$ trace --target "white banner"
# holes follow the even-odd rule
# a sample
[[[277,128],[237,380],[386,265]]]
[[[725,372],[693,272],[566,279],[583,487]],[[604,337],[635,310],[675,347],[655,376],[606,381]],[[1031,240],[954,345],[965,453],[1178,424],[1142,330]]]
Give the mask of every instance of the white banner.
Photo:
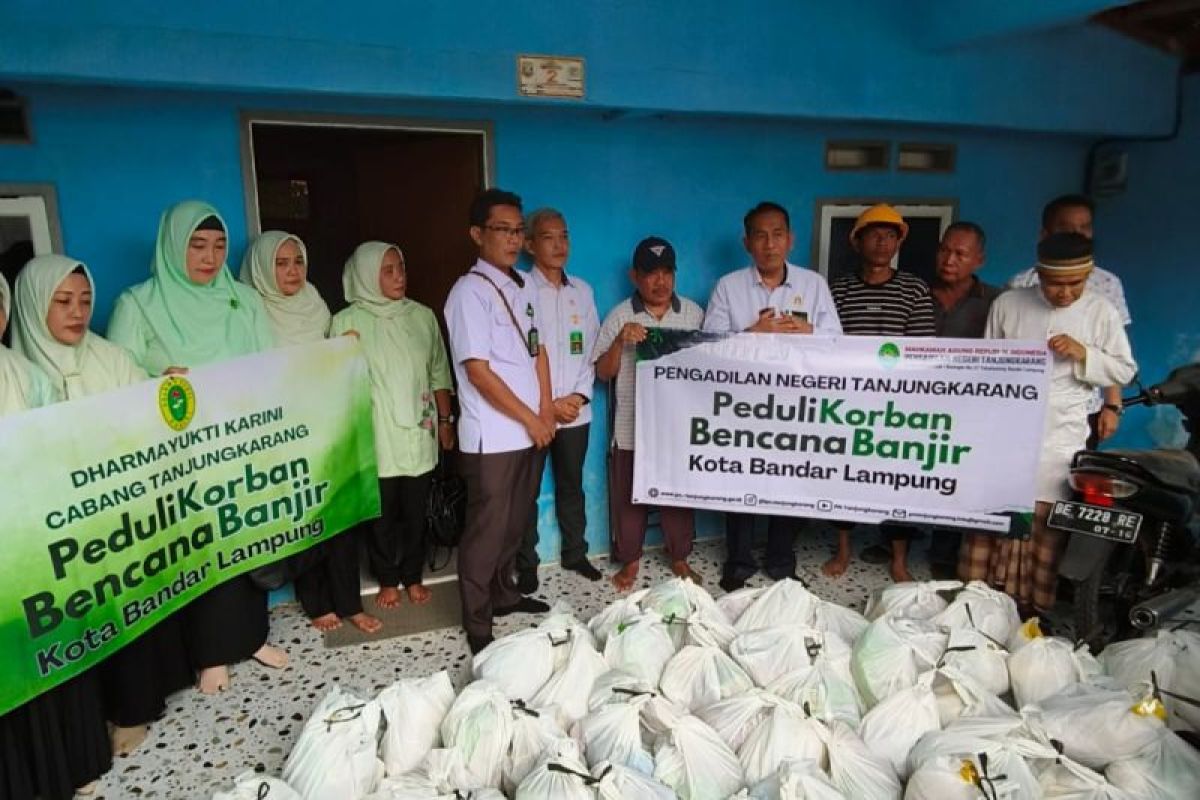
[[[655,330],[641,348],[637,367],[634,502],[873,523],[887,520],[1008,532],[1010,512],[1027,513],[1033,509],[1036,470],[1041,448],[1050,357],[1043,341],[893,338],[739,334],[726,337]]]

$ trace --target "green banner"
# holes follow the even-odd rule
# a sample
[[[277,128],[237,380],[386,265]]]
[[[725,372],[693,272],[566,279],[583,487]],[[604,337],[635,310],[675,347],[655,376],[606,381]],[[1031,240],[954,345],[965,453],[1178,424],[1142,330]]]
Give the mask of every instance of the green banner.
[[[0,419],[0,502],[4,556],[0,566],[0,648],[6,664],[0,679],[0,714],[93,666],[214,585],[317,544],[380,512],[367,367],[355,338],[341,337],[328,342],[278,350]]]

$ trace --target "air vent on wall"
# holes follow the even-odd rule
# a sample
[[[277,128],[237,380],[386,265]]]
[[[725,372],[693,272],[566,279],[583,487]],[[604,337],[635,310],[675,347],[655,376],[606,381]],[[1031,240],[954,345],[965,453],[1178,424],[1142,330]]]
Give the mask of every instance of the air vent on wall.
[[[900,143],[898,150],[897,168],[901,171],[934,172],[953,172],[955,168],[956,150],[954,144],[946,144]]]
[[[25,101],[9,90],[0,89],[0,143],[29,143],[31,138]]]
[[[826,142],[825,159],[825,167],[830,170],[886,170],[888,166],[889,146],[888,142],[834,141]]]

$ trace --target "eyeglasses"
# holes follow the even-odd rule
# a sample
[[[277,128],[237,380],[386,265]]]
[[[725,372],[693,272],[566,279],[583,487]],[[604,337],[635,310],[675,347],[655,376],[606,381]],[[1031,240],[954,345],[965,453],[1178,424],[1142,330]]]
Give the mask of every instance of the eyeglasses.
[[[483,225],[484,229],[488,230],[508,238],[523,238],[526,231],[524,227],[518,227],[514,228],[506,226],[488,225]]]

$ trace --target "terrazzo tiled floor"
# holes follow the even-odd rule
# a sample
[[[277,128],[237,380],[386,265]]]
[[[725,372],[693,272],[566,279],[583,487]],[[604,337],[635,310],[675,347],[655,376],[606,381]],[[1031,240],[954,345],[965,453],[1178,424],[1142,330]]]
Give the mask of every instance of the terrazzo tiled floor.
[[[288,603],[272,610],[271,642],[289,650],[291,665],[280,671],[269,671],[252,662],[235,666],[231,690],[211,698],[189,690],[173,696],[165,718],[152,726],[147,740],[133,756],[117,759],[93,796],[97,800],[152,798],[175,800],[209,800],[214,791],[230,788],[233,778],[250,769],[278,775],[315,701],[336,681],[360,693],[373,695],[398,677],[424,675],[446,668],[459,687],[467,681],[470,659],[462,632],[455,628],[336,649],[325,649],[320,635],[307,622],[296,603]],[[819,596],[862,610],[870,591],[889,581],[884,567],[855,562],[845,576],[834,582],[820,573],[820,566],[832,551],[832,532],[803,535],[797,542],[798,573]],[[593,582],[553,566],[543,569],[538,597],[550,602],[567,601],[581,619],[589,618],[618,596],[607,581]],[[717,585],[724,552],[722,540],[698,542],[692,563],[713,595],[722,594]],[[671,577],[663,556],[654,551],[645,558],[639,582],[645,587]],[[518,616],[498,621],[497,637],[529,624],[534,618]],[[929,579],[922,545],[917,545],[911,568],[916,579]],[[856,535],[856,543],[871,542],[874,536],[863,531]],[[748,585],[760,585],[767,580],[758,575]],[[609,572],[605,558],[596,564]]]

